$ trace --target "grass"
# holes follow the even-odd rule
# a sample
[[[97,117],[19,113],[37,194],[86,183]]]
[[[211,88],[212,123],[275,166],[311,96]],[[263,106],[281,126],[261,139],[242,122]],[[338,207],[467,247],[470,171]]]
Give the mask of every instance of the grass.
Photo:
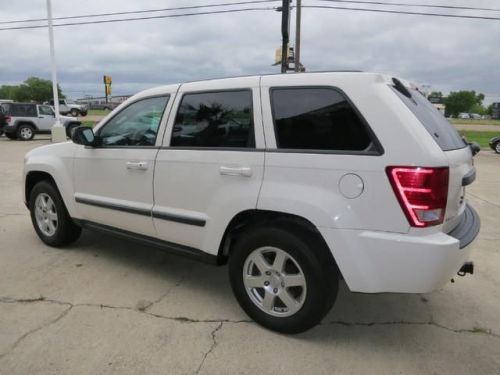
[[[93,127],[95,125],[95,121],[82,121],[82,126]]]
[[[89,110],[88,113],[88,115],[95,116],[105,116],[110,113],[110,111],[104,110]]]
[[[499,125],[500,127],[500,120],[491,119],[487,120],[482,120],[466,119],[462,119],[452,118],[454,119],[450,119],[451,124],[466,125]]]
[[[468,141],[471,142],[477,142],[481,147],[482,148],[489,148],[489,140],[494,137],[498,135],[494,132],[469,131],[460,131],[459,133],[464,136],[465,136]]]

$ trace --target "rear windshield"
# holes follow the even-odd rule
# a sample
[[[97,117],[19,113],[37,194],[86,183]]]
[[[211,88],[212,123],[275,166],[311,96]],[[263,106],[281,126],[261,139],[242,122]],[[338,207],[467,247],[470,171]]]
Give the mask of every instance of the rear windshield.
[[[419,120],[434,139],[443,151],[448,151],[462,148],[466,146],[465,142],[454,127],[420,92],[414,89],[407,89],[411,94],[411,98],[404,95],[397,89],[391,85],[391,87],[394,91]]]

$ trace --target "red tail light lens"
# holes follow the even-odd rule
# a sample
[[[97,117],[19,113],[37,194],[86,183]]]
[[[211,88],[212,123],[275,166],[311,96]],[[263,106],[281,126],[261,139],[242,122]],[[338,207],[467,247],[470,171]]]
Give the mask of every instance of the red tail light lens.
[[[418,227],[425,227],[442,224],[444,220],[448,193],[449,171],[448,167],[431,168],[423,167],[398,167],[387,167],[387,174],[400,204],[411,226]]]
[[[11,116],[5,116],[5,122],[8,123],[11,121]]]

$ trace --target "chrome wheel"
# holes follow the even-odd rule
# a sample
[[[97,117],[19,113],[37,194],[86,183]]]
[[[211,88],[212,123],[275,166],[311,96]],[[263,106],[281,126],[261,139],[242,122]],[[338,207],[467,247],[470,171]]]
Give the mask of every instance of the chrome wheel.
[[[500,154],[500,142],[497,142],[495,146],[495,149],[496,153]]]
[[[53,236],[57,230],[58,222],[58,217],[56,207],[51,197],[48,194],[42,193],[36,197],[35,204],[35,216],[38,227],[43,234],[49,237]]]
[[[33,130],[29,127],[23,127],[20,131],[20,137],[23,139],[27,140],[32,138],[33,134]]]
[[[243,280],[245,288],[252,302],[263,311],[272,316],[283,317],[291,316],[300,310],[304,303],[306,296],[306,280],[303,271],[295,259],[286,252],[276,247],[263,247],[255,250],[248,256],[244,264],[243,271]]]

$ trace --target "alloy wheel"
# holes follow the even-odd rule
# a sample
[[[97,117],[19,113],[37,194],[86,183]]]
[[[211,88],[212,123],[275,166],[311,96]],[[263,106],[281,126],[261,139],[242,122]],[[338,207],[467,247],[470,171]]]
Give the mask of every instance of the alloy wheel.
[[[247,256],[243,269],[243,280],[245,288],[252,302],[263,311],[270,315],[278,317],[285,317],[293,315],[300,310],[303,305],[306,298],[307,287],[305,277],[303,272],[297,261],[289,254],[283,250],[275,247],[263,247],[255,250]]]

